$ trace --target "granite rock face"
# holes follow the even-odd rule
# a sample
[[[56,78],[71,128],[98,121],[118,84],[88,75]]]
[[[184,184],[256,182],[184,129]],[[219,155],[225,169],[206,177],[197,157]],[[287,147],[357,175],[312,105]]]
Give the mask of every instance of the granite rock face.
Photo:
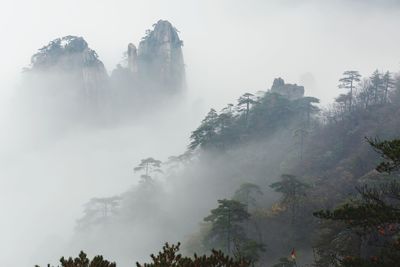
[[[39,74],[44,74],[48,75],[69,77],[71,84],[78,87],[79,93],[89,100],[98,101],[101,93],[104,93],[108,79],[108,75],[103,63],[99,59],[97,53],[89,47],[87,43],[82,37],[70,36],[56,39],[52,41],[47,45],[40,49],[38,53],[34,54],[31,59],[31,66],[28,72]]]
[[[153,30],[148,30],[139,45],[138,52],[138,68],[139,74],[145,79],[150,80],[165,88],[168,91],[178,91],[185,88],[185,73],[182,49],[183,43],[179,38],[177,29],[169,22],[165,20],[160,20],[155,24],[153,26]]]
[[[34,88],[25,92],[34,109],[42,109],[46,112],[51,113],[55,110],[61,113],[80,117],[83,113],[90,117],[100,117],[102,113],[112,116],[122,116],[140,112],[145,113],[149,102],[166,103],[165,106],[180,98],[180,93],[186,88],[185,71],[182,49],[183,43],[179,37],[177,29],[169,22],[165,20],[160,20],[153,25],[152,30],[147,30],[137,48],[133,43],[129,43],[125,55],[125,60],[115,68],[110,77],[103,63],[95,52],[82,37],[70,36],[55,39],[40,49],[31,58],[31,66],[25,69],[25,82],[27,88]]]
[[[298,99],[303,97],[305,91],[303,86],[300,86],[296,84],[293,84],[285,83],[283,79],[281,78],[275,78],[273,84],[271,88],[271,92],[279,94],[286,97],[291,100],[293,100]]]
[[[138,72],[137,59],[137,49],[135,45],[131,43],[128,45],[127,56],[127,62],[128,68],[131,73],[135,74]]]

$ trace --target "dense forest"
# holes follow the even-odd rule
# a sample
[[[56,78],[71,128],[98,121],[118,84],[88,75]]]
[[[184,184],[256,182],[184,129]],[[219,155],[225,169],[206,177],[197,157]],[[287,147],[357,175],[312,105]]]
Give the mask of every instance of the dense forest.
[[[329,107],[321,107],[317,98],[303,95],[301,86],[287,84],[280,78],[275,80],[270,91],[253,93],[246,92],[233,104],[229,104],[219,112],[211,109],[197,128],[191,133],[187,151],[164,161],[151,157],[145,158],[134,167],[134,174],[140,176],[140,183],[118,196],[92,198],[86,205],[83,216],[77,221],[76,240],[82,237],[109,246],[116,242],[134,242],[135,235],[129,233],[130,226],[139,221],[155,230],[147,235],[161,236],[162,242],[182,242],[182,256],[179,252],[181,246],[166,244],[160,254],[151,256],[152,263],[136,266],[272,266],[276,267],[303,266],[396,266],[400,260],[399,215],[400,185],[398,179],[400,164],[400,120],[400,77],[393,73],[376,71],[364,78],[356,71],[345,71],[338,81],[341,93]],[[61,259],[61,267],[85,266],[116,266],[99,256],[90,261],[83,252],[75,259]],[[194,218],[194,225],[186,217]]]

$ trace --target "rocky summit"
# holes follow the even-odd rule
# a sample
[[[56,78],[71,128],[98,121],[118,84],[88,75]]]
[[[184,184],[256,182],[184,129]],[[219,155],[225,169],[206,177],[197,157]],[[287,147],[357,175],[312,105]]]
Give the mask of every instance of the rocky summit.
[[[138,67],[140,72],[147,77],[154,79],[160,83],[166,85],[171,90],[178,90],[183,88],[185,84],[185,76],[184,63],[182,51],[183,41],[179,38],[177,29],[169,22],[165,20],[160,20],[155,24],[153,25],[154,29],[147,32],[146,36],[142,40],[139,45],[138,54]]]
[[[271,88],[271,92],[280,94],[281,95],[286,97],[291,100],[299,99],[300,98],[304,96],[304,94],[305,90],[303,86],[300,86],[296,84],[292,84],[286,83],[285,82],[282,78],[275,78],[273,84]]]
[[[97,99],[100,90],[105,88],[108,80],[108,75],[103,63],[99,59],[97,53],[89,47],[87,43],[82,37],[72,36],[66,36],[52,41],[47,45],[43,47],[35,54],[31,57],[31,66],[28,71],[36,73],[44,73],[48,75],[67,75],[82,89],[85,96],[87,98]]]
[[[137,46],[130,42],[125,53],[125,60],[114,69],[110,78],[103,63],[97,54],[82,37],[74,36],[67,36],[53,40],[39,50],[31,59],[31,64],[25,73],[34,74],[35,80],[30,80],[31,86],[36,87],[35,94],[39,96],[38,87],[43,91],[39,94],[53,102],[59,101],[65,103],[73,102],[90,109],[94,106],[96,111],[105,107],[115,110],[130,110],[134,108],[141,111],[143,99],[151,99],[155,101],[176,96],[186,88],[184,63],[182,49],[183,43],[178,34],[178,30],[169,22],[165,20],[160,20],[152,26],[152,30],[148,30]]]

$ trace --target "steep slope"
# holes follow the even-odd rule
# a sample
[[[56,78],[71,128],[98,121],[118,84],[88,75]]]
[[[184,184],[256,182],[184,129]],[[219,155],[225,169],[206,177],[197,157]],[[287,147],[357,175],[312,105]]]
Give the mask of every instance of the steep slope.
[[[70,36],[66,36],[54,40],[39,50],[39,52],[33,55],[31,61],[31,67],[28,71],[36,74],[65,75],[69,76],[73,84],[78,86],[79,94],[82,95],[87,103],[92,103],[99,104],[100,99],[104,96],[108,80],[108,76],[104,64],[100,61],[96,52],[90,48],[87,43],[82,37]]]
[[[168,99],[173,98],[186,89],[186,82],[185,69],[182,49],[183,43],[179,37],[177,29],[168,21],[164,20],[160,20],[154,24],[152,30],[147,30],[145,35],[140,42],[138,48],[133,43],[129,43],[125,54],[125,60],[111,73],[112,83],[114,90],[123,96],[128,97],[128,100],[121,97],[120,101],[122,105],[133,106],[136,98],[140,98],[142,103],[144,99],[166,98]]]
[[[146,35],[139,44],[138,55],[138,67],[139,71],[145,78],[150,79],[166,87],[166,90],[171,91],[179,91],[185,88],[185,74],[182,50],[183,42],[179,38],[177,29],[173,27],[171,23],[165,20],[159,20],[154,26],[154,30],[146,32]]]
[[[231,199],[241,184],[252,183],[262,191],[264,195],[250,196],[253,200],[249,209],[251,216],[245,228],[249,238],[264,243],[268,249],[260,255],[261,266],[270,266],[281,257],[286,257],[293,247],[299,252],[298,265],[314,262],[312,247],[317,247],[317,257],[321,257],[319,243],[314,241],[326,230],[320,228],[319,222],[312,213],[320,208],[331,208],[341,203],[356,193],[356,186],[375,178],[374,168],[379,158],[364,140],[364,136],[377,136],[387,139],[398,137],[400,124],[397,116],[400,112],[399,98],[400,90],[398,78],[397,87],[390,90],[390,101],[371,103],[367,107],[361,102],[355,101],[352,111],[342,109],[339,102],[330,110],[320,111],[315,105],[318,99],[302,96],[303,86],[289,85],[282,93],[269,91],[259,97],[247,93],[240,97],[237,105],[229,105],[220,112],[211,109],[198,128],[192,132],[189,150],[183,154],[169,159],[164,166],[164,175],[151,174],[137,186],[121,195],[119,213],[111,218],[102,218],[102,222],[91,224],[87,214],[82,218],[90,223],[86,226],[97,237],[89,241],[94,247],[100,240],[103,249],[123,259],[128,256],[122,251],[107,247],[107,238],[95,229],[107,229],[116,240],[122,235],[131,237],[126,242],[129,251],[150,250],[151,246],[161,245],[163,241],[184,241],[184,248],[190,252],[206,252],[210,249],[204,241],[210,230],[209,223],[203,223],[198,231],[198,225],[216,205],[218,199]],[[283,181],[282,174],[289,174],[305,185],[306,190],[299,195],[290,196],[291,190],[276,192],[269,185]],[[146,231],[146,245],[137,246],[128,241]],[[358,99],[359,94],[355,94],[353,98]],[[132,224],[137,227],[131,231]]]
[[[138,50],[132,42],[128,45],[125,61],[112,71],[111,77],[107,75],[107,70],[97,54],[82,37],[72,36],[67,36],[53,40],[32,56],[30,66],[24,70],[24,80],[22,96],[30,114],[32,110],[38,114],[38,118],[54,116],[54,122],[58,123],[65,119],[69,121],[90,122],[94,121],[112,123],[119,123],[121,119],[125,121],[134,119],[132,114],[141,117],[154,110],[149,103],[157,103],[160,110],[164,105],[168,107],[180,100],[182,95],[178,94],[186,88],[185,72],[182,49],[183,43],[178,36],[178,32],[169,21],[159,20],[140,42]]]

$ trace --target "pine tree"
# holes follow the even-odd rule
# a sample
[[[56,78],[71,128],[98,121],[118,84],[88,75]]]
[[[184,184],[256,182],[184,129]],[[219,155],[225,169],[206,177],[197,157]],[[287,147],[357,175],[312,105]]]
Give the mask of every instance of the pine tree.
[[[373,99],[374,97],[374,104],[378,104],[379,97],[383,88],[383,82],[381,74],[378,70],[375,70],[372,74],[370,78],[371,84],[374,94]]]
[[[81,251],[78,257],[74,259],[70,257],[67,260],[63,257],[60,259],[61,267],[116,267],[116,264],[112,262],[106,261],[108,260],[103,259],[103,256],[95,256],[91,261],[87,258],[87,254],[86,254],[82,251]],[[35,267],[40,267],[37,265],[35,265]],[[50,267],[50,265],[47,266]]]
[[[310,186],[307,184],[302,182],[295,177],[297,176],[287,174],[283,174],[281,177],[281,181],[273,183],[270,186],[274,191],[282,194],[282,198],[281,203],[289,208],[291,213],[291,223],[293,224],[296,218],[297,212],[302,200],[306,197],[306,191]]]
[[[143,159],[141,161],[134,169],[135,172],[142,172],[141,178],[143,182],[147,182],[151,181],[152,177],[151,175],[154,173],[162,173],[161,166],[162,162],[151,157]]]
[[[204,221],[211,223],[211,229],[208,235],[207,239],[208,243],[212,246],[221,247],[228,255],[232,255],[232,250],[234,243],[241,242],[246,240],[246,234],[242,224],[250,218],[250,214],[246,210],[246,205],[234,200],[222,199],[224,200],[218,200],[219,206],[212,210],[210,215],[204,218]]]
[[[250,206],[254,206],[256,205],[256,201],[255,194],[262,195],[263,193],[258,185],[251,183],[243,183],[238,190],[236,190],[234,194],[233,199],[242,203],[245,204],[246,210],[247,211],[248,211]]]
[[[343,77],[339,80],[340,84],[339,83],[339,88],[345,89],[349,90],[349,109],[351,112],[352,108],[353,96],[353,92],[355,85],[355,83],[360,81],[361,76],[358,71],[350,70],[351,71],[346,71],[343,73]]]
[[[388,94],[390,90],[390,89],[394,88],[395,84],[395,82],[393,78],[392,77],[391,73],[388,70],[382,77],[383,88],[384,90],[383,101],[385,104],[388,100]]]
[[[213,140],[217,134],[217,130],[218,116],[217,112],[213,109],[211,109],[206,116],[202,121],[200,126],[194,131],[192,133],[190,137],[191,142],[190,142],[189,146],[189,150],[194,150],[198,147],[204,148],[208,146]]]
[[[77,230],[85,230],[89,227],[102,223],[105,223],[111,216],[116,214],[118,210],[121,197],[117,196],[112,197],[96,198],[92,198],[89,202],[85,204],[84,215],[82,218],[77,221]]]
[[[246,124],[247,123],[249,115],[250,109],[250,107],[256,103],[258,102],[254,99],[254,95],[250,93],[244,93],[238,100],[238,110],[240,111],[244,111]]]
[[[317,104],[321,101],[317,98],[313,97],[303,97],[295,101],[295,107],[297,111],[299,111],[302,117],[302,124],[304,124],[308,129],[310,126],[311,120],[311,116],[319,111],[320,109],[316,106],[313,104]]]
[[[381,156],[384,160],[377,166],[376,170],[381,173],[392,174],[396,174],[393,180],[389,181],[384,180],[379,184],[375,186],[365,185],[357,188],[358,193],[358,197],[343,205],[338,207],[332,211],[328,210],[319,211],[314,213],[315,216],[322,219],[336,221],[344,223],[348,229],[362,237],[362,240],[369,241],[361,243],[361,249],[359,255],[342,256],[339,261],[343,266],[350,267],[382,267],[397,266],[400,261],[400,185],[397,174],[400,169],[400,140],[382,141],[375,139],[367,139],[370,144]]]
[[[250,261],[241,258],[239,259],[235,259],[229,256],[225,255],[222,251],[212,250],[211,254],[207,255],[199,256],[195,254],[193,258],[185,257],[179,254],[180,246],[180,242],[176,245],[170,245],[166,243],[162,251],[155,255],[153,254],[151,255],[152,263],[139,264],[137,261],[136,266],[139,267],[250,267]]]

